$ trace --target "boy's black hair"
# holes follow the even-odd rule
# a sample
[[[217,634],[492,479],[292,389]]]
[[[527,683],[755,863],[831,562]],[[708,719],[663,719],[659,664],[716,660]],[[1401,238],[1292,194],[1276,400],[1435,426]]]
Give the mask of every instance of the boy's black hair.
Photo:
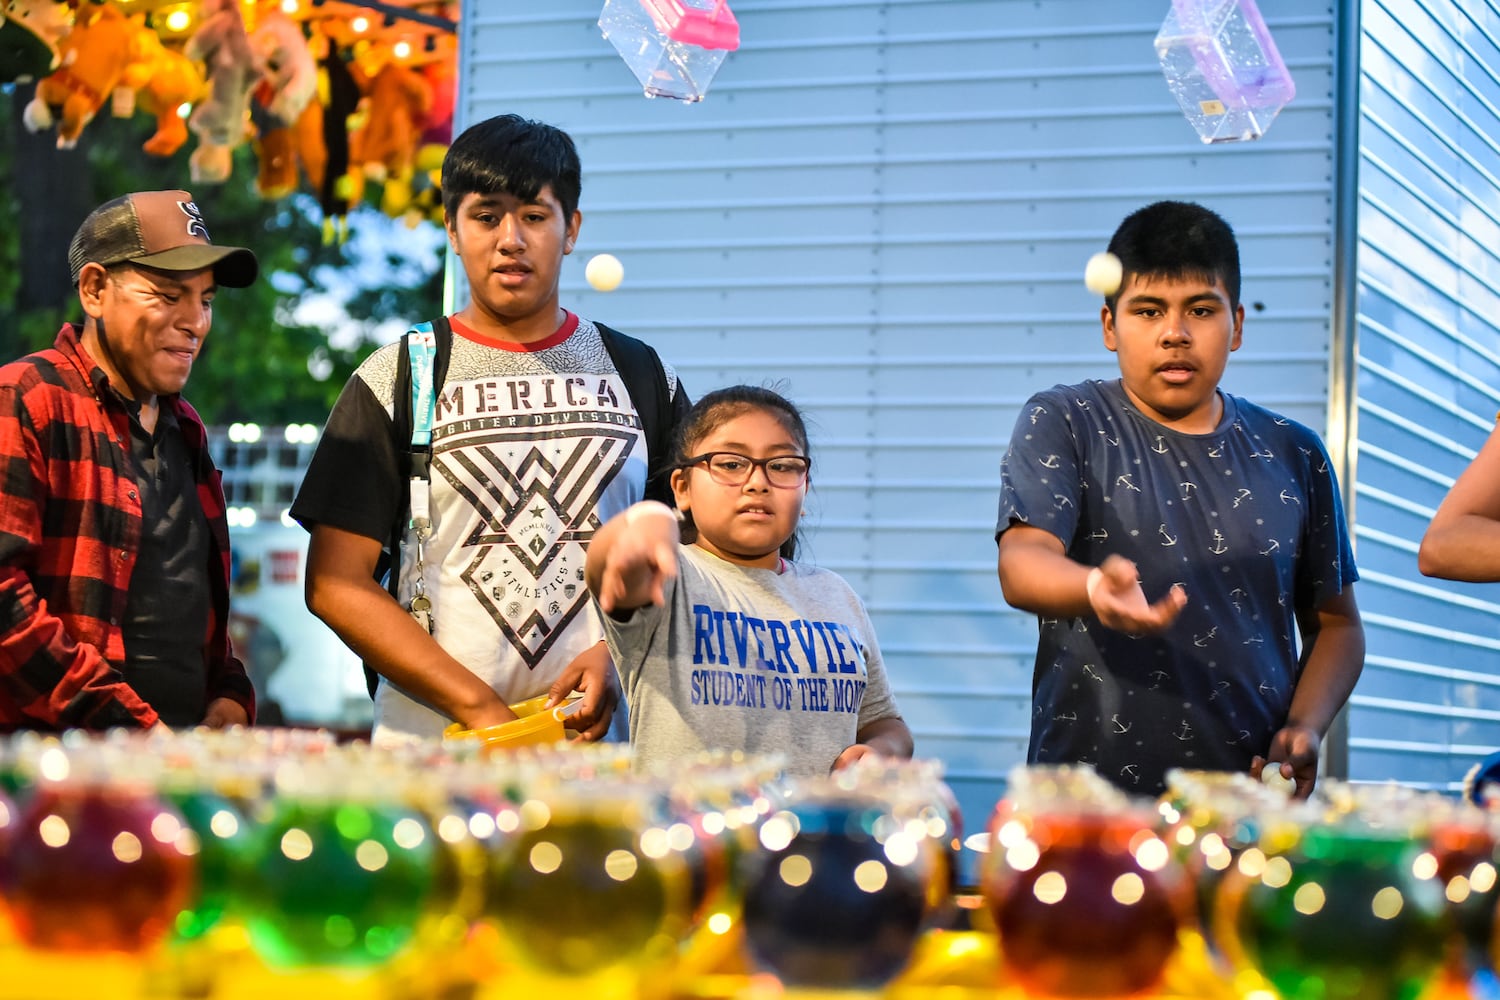
[[[1110,241],[1107,249],[1121,261],[1123,271],[1120,289],[1124,290],[1132,277],[1173,279],[1198,278],[1211,282],[1222,281],[1233,310],[1240,304],[1241,278],[1238,246],[1233,230],[1220,215],[1198,204],[1178,201],[1159,201],[1135,211],[1122,221]],[[1118,292],[1106,298],[1107,306],[1113,314],[1118,298]]]
[[[486,195],[505,193],[527,202],[535,198],[549,184],[568,219],[577,208],[581,191],[581,163],[571,136],[556,127],[510,114],[491,117],[466,129],[452,142],[442,164],[440,184],[446,216],[454,217],[464,196],[471,193]]]
[[[759,410],[771,414],[798,443],[805,455],[809,451],[809,440],[805,421],[797,407],[773,389],[742,384],[711,391],[698,400],[677,427],[673,443],[673,468],[684,468],[686,460],[696,453],[696,445],[723,424],[747,412]],[[796,532],[780,546],[779,553],[786,560],[794,559],[798,540]],[[696,529],[691,520],[691,512],[684,512],[682,539],[691,543],[696,537]]]

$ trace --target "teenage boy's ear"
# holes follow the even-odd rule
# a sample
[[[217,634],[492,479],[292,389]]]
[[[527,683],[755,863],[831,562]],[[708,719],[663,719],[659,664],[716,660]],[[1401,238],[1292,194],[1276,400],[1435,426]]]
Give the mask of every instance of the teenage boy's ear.
[[[566,230],[564,245],[564,256],[572,253],[581,227],[582,217],[581,211],[575,210],[572,214]]]

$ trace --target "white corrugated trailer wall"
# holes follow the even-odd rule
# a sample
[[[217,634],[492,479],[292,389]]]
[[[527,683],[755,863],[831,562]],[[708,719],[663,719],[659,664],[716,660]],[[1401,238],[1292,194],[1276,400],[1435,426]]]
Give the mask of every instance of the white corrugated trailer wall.
[[[1362,7],[1359,197],[1357,528],[1369,657],[1350,715],[1351,777],[1455,788],[1476,758],[1500,746],[1500,596],[1493,587],[1424,580],[1416,570],[1416,547],[1437,504],[1493,428],[1500,399],[1500,255],[1500,8],[1491,0],[1364,0]]]
[[[1333,14],[1325,3],[1268,0],[1259,4],[1297,81],[1298,97],[1259,143],[1202,146],[1165,87],[1151,43],[1169,4],[1143,0],[740,0],[743,48],[729,57],[703,104],[644,99],[633,77],[595,28],[600,2],[468,0],[463,10],[461,124],[512,111],[561,125],[577,138],[585,166],[582,237],[562,279],[568,305],[649,339],[680,371],[693,394],[727,383],[778,378],[813,421],[815,469],[807,552],[848,579],[868,602],[902,707],[923,754],[943,757],[972,829],[980,829],[1010,767],[1025,758],[1035,621],[1003,606],[996,577],[993,535],[1000,458],[1021,404],[1034,389],[1116,371],[1098,336],[1098,303],[1080,284],[1083,265],[1128,211],[1163,196],[1199,200],[1223,212],[1242,236],[1248,318],[1245,346],[1230,364],[1226,385],[1322,430],[1327,424],[1331,313]],[[586,258],[607,250],[625,261],[626,281],[614,294],[592,293],[582,279]]]

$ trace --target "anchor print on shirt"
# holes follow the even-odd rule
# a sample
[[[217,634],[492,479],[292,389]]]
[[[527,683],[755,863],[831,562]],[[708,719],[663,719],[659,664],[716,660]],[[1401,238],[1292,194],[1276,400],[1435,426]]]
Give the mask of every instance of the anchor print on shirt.
[[[1212,626],[1207,633],[1202,636],[1194,636],[1194,645],[1201,648],[1206,647],[1210,641],[1216,637],[1217,633],[1217,626]]]
[[[1122,485],[1128,489],[1135,492],[1143,492],[1140,488],[1133,483],[1132,478],[1133,474],[1126,473],[1117,477],[1116,484],[1117,487]]]
[[[1160,523],[1159,532],[1163,540],[1160,544],[1164,547],[1176,546],[1178,538],[1169,534],[1165,523]]]
[[[1180,729],[1172,734],[1177,740],[1186,742],[1195,738],[1193,730],[1187,720],[1181,720],[1180,725]]]
[[[1151,450],[1158,454],[1166,454],[1169,450],[1165,443],[1164,435],[1156,435],[1156,445]]]
[[[1122,722],[1118,713],[1115,713],[1110,720],[1115,734],[1123,734],[1129,732],[1134,723],[1126,723]]]
[[[1242,502],[1253,499],[1253,495],[1249,489],[1242,488],[1237,493],[1233,502],[1233,508],[1238,509]]]
[[[1212,534],[1214,544],[1210,547],[1209,551],[1215,554],[1222,554],[1228,550],[1228,546],[1225,543],[1225,539],[1221,531],[1217,529],[1213,529]]]
[[[1117,447],[1120,442],[1119,436],[1111,437],[1106,429],[1101,429],[1097,432],[1104,437],[1107,444],[1112,447]]]
[[[1038,421],[1039,416],[1047,412],[1046,407],[1037,404],[1030,412],[1030,419],[1032,424],[1035,425]]]
[[[1049,454],[1045,460],[1040,461],[1040,465],[1045,468],[1053,469],[1057,469],[1061,467],[1061,462],[1060,457],[1056,454]]]
[[[1179,489],[1183,501],[1194,499],[1198,488],[1196,483],[1189,482],[1179,482]]]
[[[1284,489],[1280,494],[1280,498],[1283,504],[1292,503],[1297,504],[1300,508],[1300,498]]]

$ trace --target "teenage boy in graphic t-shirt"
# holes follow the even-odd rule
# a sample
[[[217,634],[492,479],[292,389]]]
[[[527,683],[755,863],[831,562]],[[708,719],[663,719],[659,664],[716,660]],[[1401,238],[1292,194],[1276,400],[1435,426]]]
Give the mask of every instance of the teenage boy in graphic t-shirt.
[[[436,399],[428,496],[432,529],[418,550],[416,532],[404,531],[394,598],[374,574],[394,524],[407,522],[407,480],[393,423],[400,343],[384,346],[361,364],[336,403],[291,512],[309,531],[307,605],[380,675],[373,740],[380,745],[436,737],[454,720],[470,730],[512,720],[507,705],[539,695],[582,692],[581,710],[569,721],[592,739],[604,734],[619,695],[584,580],[584,556],[595,528],[644,497],[668,456],[649,453],[638,410],[595,324],[560,307],[560,267],[579,234],[580,163],[570,136],[551,126],[506,114],[472,126],[451,145],[442,169],[446,232],[468,278],[470,301],[451,318],[452,352]],[[687,398],[672,369],[663,365],[674,424],[687,409]],[[409,609],[418,593],[430,602],[430,632]]]

